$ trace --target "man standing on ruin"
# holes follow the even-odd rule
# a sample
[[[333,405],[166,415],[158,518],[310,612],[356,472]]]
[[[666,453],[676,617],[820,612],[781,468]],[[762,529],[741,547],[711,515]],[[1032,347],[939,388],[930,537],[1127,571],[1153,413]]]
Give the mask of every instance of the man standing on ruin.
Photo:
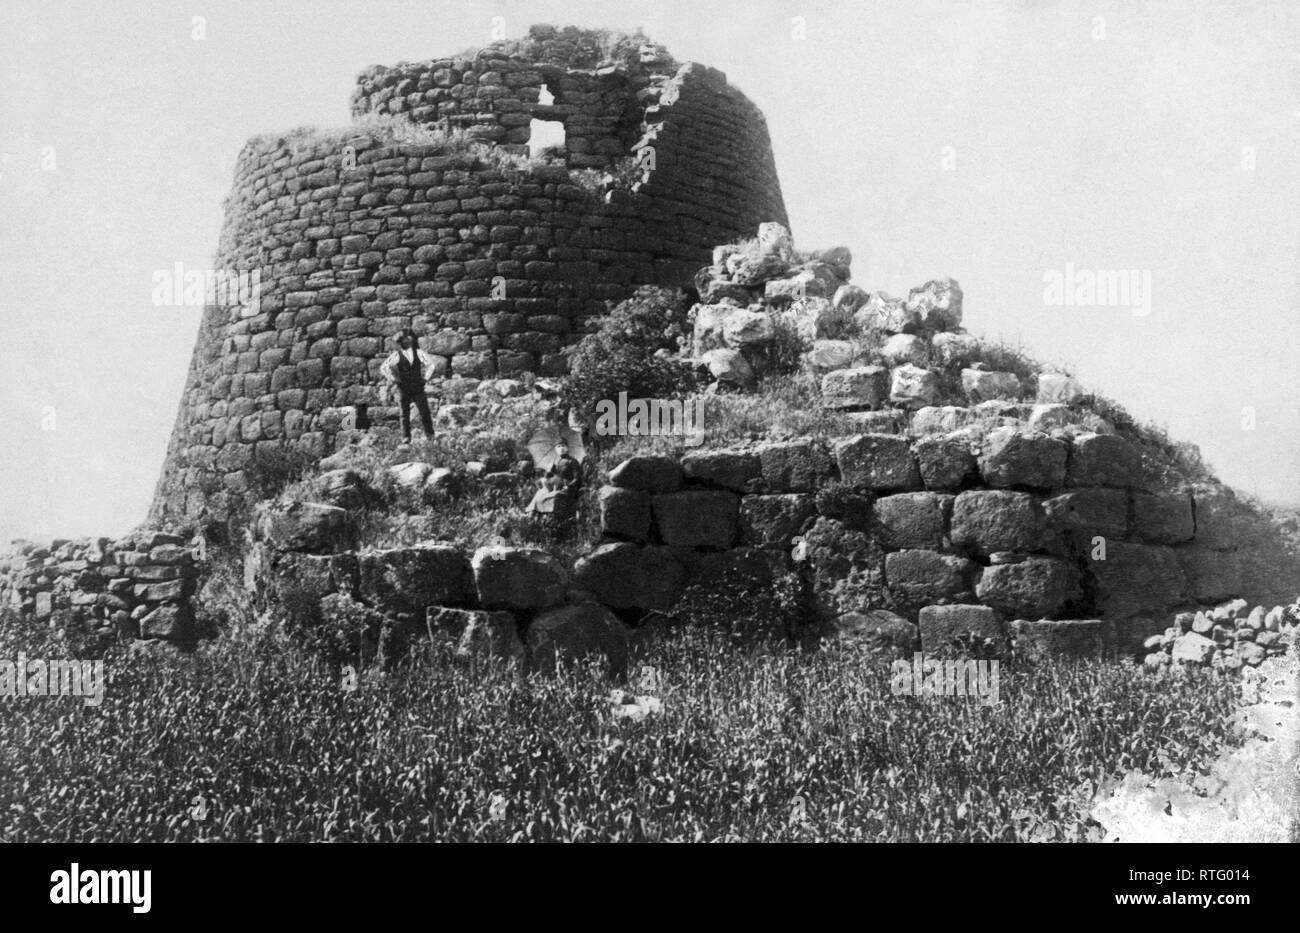
[[[380,367],[381,376],[397,391],[401,425],[406,442],[411,442],[410,405],[414,403],[419,413],[426,438],[432,439],[434,435],[431,411],[427,400],[423,361],[419,353],[415,332],[408,329],[401,332],[397,338],[399,349],[391,354]]]

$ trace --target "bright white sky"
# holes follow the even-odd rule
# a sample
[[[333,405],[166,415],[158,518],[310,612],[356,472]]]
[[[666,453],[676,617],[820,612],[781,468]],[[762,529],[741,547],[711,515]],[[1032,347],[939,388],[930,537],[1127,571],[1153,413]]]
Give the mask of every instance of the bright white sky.
[[[1300,503],[1299,319],[1296,294],[1300,191],[1300,7],[1292,3],[770,2],[307,2],[90,2],[5,0],[0,9],[0,537],[123,533],[145,516],[175,414],[200,312],[151,305],[154,270],[211,265],[237,151],[251,134],[346,122],[354,75],[369,64],[425,59],[489,42],[493,15],[516,37],[534,22],[643,29],[677,56],[718,66],[766,112],[796,242],[803,248],[848,245],[856,283],[897,294],[932,277],[951,275],[963,285],[968,329],[1017,342],[1044,361],[1069,363],[1085,383],[1199,445],[1225,481],[1275,500]],[[1152,313],[1140,318],[1124,307],[1046,307],[1043,274],[1066,266],[1151,272]],[[192,39],[194,15],[206,19],[206,40]],[[1241,427],[1246,406],[1255,408],[1255,430]]]

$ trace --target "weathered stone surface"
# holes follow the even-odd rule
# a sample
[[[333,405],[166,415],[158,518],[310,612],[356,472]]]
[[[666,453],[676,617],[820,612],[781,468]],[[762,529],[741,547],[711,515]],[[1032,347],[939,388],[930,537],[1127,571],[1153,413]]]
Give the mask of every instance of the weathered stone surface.
[[[643,456],[632,456],[609,472],[609,480],[613,485],[655,493],[671,493],[682,487],[682,471],[677,461],[667,456]]]
[[[904,299],[892,297],[883,292],[875,292],[870,295],[866,303],[859,307],[855,314],[855,321],[861,329],[868,332],[890,333],[912,332],[920,327],[920,314],[914,309],[909,309]]]
[[[1068,404],[1073,402],[1083,394],[1081,386],[1076,380],[1063,374],[1051,373],[1039,373],[1037,380],[1037,401],[1041,404],[1051,404],[1055,403]]]
[[[1071,492],[1046,500],[1043,505],[1050,527],[1056,530],[1080,532],[1086,535],[1099,535],[1109,538],[1123,538],[1127,532],[1128,501],[1127,494],[1122,490],[1102,488],[1089,488]]]
[[[979,340],[972,334],[940,331],[934,334],[931,339],[931,345],[936,358],[943,366],[950,367],[977,357],[980,346]]]
[[[259,513],[255,525],[260,539],[280,550],[313,553],[328,553],[349,549],[356,534],[347,511],[339,507],[321,503],[297,502],[284,509],[266,508]]]
[[[825,373],[850,367],[856,354],[856,348],[852,342],[838,339],[816,339],[805,357],[807,363],[814,371]],[[823,378],[822,387],[823,395],[843,395],[848,393],[837,392],[835,382],[830,383],[832,390],[828,392],[826,382]],[[887,394],[887,387],[882,396]]]
[[[1103,649],[1101,620],[1015,620],[1010,623],[1009,629],[1017,651],[1027,655],[1082,659],[1100,659]]]
[[[977,573],[976,565],[968,559],[924,549],[909,549],[888,553],[885,558],[885,578],[889,593],[896,605],[905,611],[914,611],[923,605],[954,601],[970,595],[969,581]]]
[[[835,440],[833,450],[842,480],[848,484],[874,490],[912,490],[920,488],[920,474],[906,438],[887,434],[866,434]]]
[[[521,610],[546,608],[562,601],[568,586],[568,575],[564,567],[550,553],[538,548],[497,546],[480,548],[474,553],[471,563],[479,602],[484,608]]]
[[[894,613],[883,609],[876,609],[863,612],[848,612],[834,619],[830,626],[831,637],[838,641],[844,641],[896,657],[908,656],[920,647],[919,629],[917,625]]]
[[[1140,453],[1130,442],[1117,435],[1091,434],[1082,434],[1074,437],[1070,453],[1068,474],[1069,484],[1073,486],[1101,486],[1142,488],[1145,484]]]
[[[1067,454],[1067,447],[1065,443],[1042,433],[1023,431],[1008,427],[992,430],[985,439],[979,463],[981,473],[990,485],[1000,487],[1026,487],[1048,489],[1059,487],[1064,483]]]
[[[867,534],[854,530],[834,519],[821,517],[805,535],[807,561],[813,570],[813,592],[816,609],[821,619],[830,620],[848,612],[882,607],[884,597],[884,552]]]
[[[1027,427],[1032,430],[1069,438],[1083,433],[1114,434],[1115,430],[1111,424],[1093,412],[1060,404],[1036,404],[1028,416]]]
[[[912,364],[903,364],[892,369],[891,374],[890,400],[893,404],[910,409],[918,409],[933,405],[938,401],[940,392],[937,376],[931,371]]]
[[[755,448],[760,460],[762,478],[768,492],[812,492],[832,476],[832,462],[824,446],[820,440],[799,440],[765,444]]]
[[[997,611],[987,606],[977,604],[929,605],[919,611],[919,626],[923,651],[930,653],[951,647],[954,642],[971,636],[996,643],[1004,643],[1006,636],[1002,618]]]
[[[780,494],[776,495],[752,495],[743,497],[740,501],[740,539],[743,544],[788,546],[790,541],[816,513],[813,496],[806,494]]]
[[[1033,552],[1043,549],[1046,529],[1045,515],[1039,502],[1029,493],[995,490],[973,490],[958,494],[954,502],[949,535],[954,545],[969,549],[977,554],[986,555],[999,551]]]
[[[950,434],[970,425],[977,419],[977,415],[972,409],[955,406],[927,406],[918,410],[912,415],[909,431],[913,436],[940,434]]]
[[[907,309],[917,314],[922,325],[930,330],[939,331],[952,330],[960,327],[962,320],[962,291],[956,281],[950,278],[929,281],[925,285],[911,289],[907,302]]]
[[[387,470],[398,487],[414,490],[422,489],[427,478],[434,468],[432,464],[424,462],[414,461],[394,465]]]
[[[519,634],[517,621],[513,613],[502,611],[469,610],[443,607],[428,607],[426,621],[430,637],[434,639],[448,639],[454,646],[455,657],[462,659],[492,659],[521,662],[524,656],[524,647]]]
[[[1187,492],[1167,492],[1151,493],[1136,491],[1132,493],[1133,511],[1133,531],[1136,536],[1149,543],[1172,544],[1184,542],[1192,539],[1195,531],[1191,499]]]
[[[540,613],[528,627],[525,639],[528,663],[532,670],[552,672],[560,661],[566,663],[596,656],[602,657],[616,677],[627,670],[628,634],[622,623],[608,610],[601,606],[587,603],[560,607]]]
[[[640,542],[645,541],[649,534],[651,519],[650,494],[644,491],[614,486],[604,486],[598,492],[601,526],[604,533]]]
[[[889,366],[911,364],[922,367],[926,365],[929,356],[928,343],[924,338],[914,334],[897,334],[889,336],[881,345],[879,351],[882,360]]]
[[[836,370],[828,373],[822,378],[821,389],[824,403],[834,407],[854,407],[879,408],[889,399],[890,377],[888,370],[879,366],[870,365]]]
[[[1197,483],[1192,486],[1195,521],[1195,541],[1202,546],[1215,549],[1237,548],[1256,542],[1261,534],[1259,517],[1244,503],[1239,500],[1230,488],[1216,483]]]
[[[1091,550],[1088,555],[1088,569],[1095,581],[1095,604],[1104,618],[1123,618],[1143,612],[1160,612],[1174,605],[1182,598],[1186,585],[1183,571],[1173,550],[1169,548],[1107,541],[1103,559],[1099,559]]]
[[[147,613],[139,622],[140,636],[144,638],[156,638],[176,642],[189,642],[196,638],[194,609],[187,603],[165,603]]]
[[[917,439],[912,446],[912,452],[917,462],[921,478],[926,488],[934,490],[957,490],[976,472],[976,459],[970,448],[969,442],[961,438],[942,435],[931,435]]]
[[[724,348],[717,348],[706,352],[699,358],[709,371],[711,376],[721,384],[741,389],[750,389],[756,384],[757,376],[751,364],[739,350]]]
[[[1177,549],[1176,553],[1186,578],[1188,595],[1201,602],[1221,600],[1237,596],[1242,592],[1242,572],[1240,556],[1236,550],[1213,550],[1197,542]]]
[[[628,543],[611,543],[602,545],[576,562],[573,575],[573,587],[589,593],[602,603],[615,608],[637,608],[662,611],[670,608],[679,595],[686,579],[686,571],[668,548],[659,547],[641,547]]]
[[[1207,664],[1217,649],[1213,640],[1194,633],[1186,633],[1175,640],[1172,651],[1172,660],[1177,663]]]
[[[664,544],[679,547],[708,547],[721,549],[730,547],[736,540],[739,498],[731,492],[710,490],[686,490],[681,492],[656,495],[651,500],[655,525]]]
[[[316,480],[326,503],[347,509],[357,508],[363,505],[365,485],[360,475],[355,470],[343,468],[323,472]]]
[[[171,580],[145,584],[136,584],[133,591],[135,599],[144,602],[180,601],[186,599],[195,592],[195,581],[191,578],[179,578]]]
[[[961,370],[962,388],[969,400],[974,403],[997,399],[1018,399],[1021,392],[1020,380],[1014,373],[971,369]]]
[[[366,602],[384,612],[423,615],[428,605],[453,604],[472,599],[476,593],[471,565],[465,554],[454,545],[432,543],[359,554],[359,595]]]
[[[760,458],[756,452],[745,450],[724,450],[691,451],[685,454],[681,462],[686,478],[694,482],[701,482],[723,487],[741,493],[756,492],[761,484],[762,472]]]
[[[726,316],[723,325],[723,338],[728,348],[744,351],[760,345],[769,344],[774,340],[775,332],[770,316],[766,313],[744,309],[739,309]]]
[[[951,511],[952,497],[930,492],[916,492],[884,496],[874,501],[873,514],[877,538],[885,546],[891,548],[922,548],[937,549],[943,545],[946,529],[946,515]]]
[[[1031,557],[1019,563],[994,565],[985,569],[976,588],[977,599],[1010,616],[1038,618],[1054,616],[1068,602],[1080,597],[1079,575],[1075,568],[1063,560],[1045,557]]]

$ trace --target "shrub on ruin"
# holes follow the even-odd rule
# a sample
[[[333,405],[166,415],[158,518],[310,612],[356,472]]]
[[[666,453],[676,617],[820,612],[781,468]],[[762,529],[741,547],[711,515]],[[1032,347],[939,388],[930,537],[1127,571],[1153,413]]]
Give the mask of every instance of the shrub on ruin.
[[[688,345],[691,333],[685,296],[680,290],[645,285],[617,306],[603,319],[595,332],[587,335],[574,349],[570,358],[570,370],[562,391],[563,401],[584,420],[594,421],[597,403],[603,400],[617,401],[620,392],[626,392],[629,399],[648,398],[667,400],[686,397],[699,383],[694,367],[675,356]]]

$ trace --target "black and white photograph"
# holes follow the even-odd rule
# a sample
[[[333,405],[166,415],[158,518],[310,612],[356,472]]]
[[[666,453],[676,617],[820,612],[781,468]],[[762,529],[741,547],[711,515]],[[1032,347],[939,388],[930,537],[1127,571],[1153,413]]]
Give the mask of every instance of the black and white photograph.
[[[1300,843],[1300,89],[1300,5],[1264,0],[573,2],[521,0],[8,0],[0,14],[0,854],[32,875],[0,882],[6,900],[99,916],[163,915],[204,888],[201,873],[297,861],[376,885],[390,861],[441,860],[431,844],[644,843],[859,844],[848,854],[884,886],[939,857],[991,878],[1070,863],[1085,902],[1111,916],[1162,905],[1230,912],[1263,904],[1275,844]]]

